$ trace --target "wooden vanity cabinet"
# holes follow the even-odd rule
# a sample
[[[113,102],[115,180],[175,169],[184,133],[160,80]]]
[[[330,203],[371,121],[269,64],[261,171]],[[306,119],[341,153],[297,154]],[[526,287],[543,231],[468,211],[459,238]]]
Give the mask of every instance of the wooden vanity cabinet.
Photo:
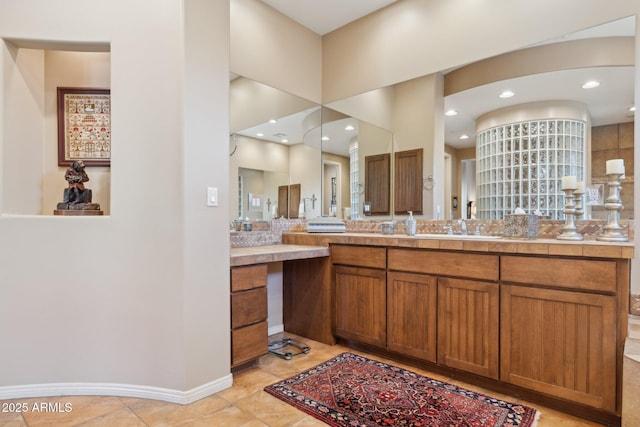
[[[617,337],[619,333],[617,300],[618,266],[615,260],[553,259],[505,256],[501,265],[503,283],[501,287],[501,380],[543,393],[611,412],[616,412],[616,399],[619,376],[617,369]]]
[[[422,280],[431,284],[431,293],[428,299],[429,305],[422,307],[426,295],[416,295],[412,303],[413,311],[406,313],[413,318],[412,328],[422,321],[424,330],[416,331],[404,331],[404,335],[425,333],[427,339],[413,346],[423,348],[423,354],[417,354],[406,348],[394,349],[429,361],[495,379],[498,379],[499,347],[499,258],[497,255],[389,248],[388,254],[389,277],[408,273],[391,272],[395,270],[410,271],[414,281]],[[403,331],[408,322],[401,316],[395,319],[389,316],[388,330]],[[393,299],[390,288],[389,301]],[[399,285],[393,291],[401,290]],[[429,315],[429,322],[423,319]],[[406,306],[402,310],[412,310]]]
[[[267,299],[267,263],[242,267],[231,268],[231,368],[236,367],[251,361],[267,353],[268,348]]]
[[[342,338],[353,340],[381,347],[386,347],[386,249],[378,247],[335,245],[331,245],[331,257],[334,268],[335,288],[335,335]]]
[[[499,372],[499,285],[495,283],[449,278],[438,278],[438,363],[448,366],[498,380]]]
[[[387,276],[387,346],[390,351],[393,351],[436,363],[437,315],[436,311],[437,287],[437,279],[433,276],[419,274],[399,272],[389,272]]]

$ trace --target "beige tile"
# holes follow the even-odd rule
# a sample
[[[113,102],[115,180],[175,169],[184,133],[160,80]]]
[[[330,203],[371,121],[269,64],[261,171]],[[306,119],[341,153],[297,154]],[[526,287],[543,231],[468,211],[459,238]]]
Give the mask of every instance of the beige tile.
[[[78,424],[74,424],[74,426],[81,427],[144,427],[147,425],[135,414],[127,407],[114,411],[104,415]]]
[[[132,411],[146,423],[151,426],[172,426],[206,416],[221,409],[230,404],[226,400],[218,396],[210,396],[188,405],[183,405],[153,400],[141,400],[129,406]]]
[[[251,414],[244,411],[234,406],[230,406],[217,411],[210,415],[193,420],[180,425],[180,427],[207,427],[211,426],[230,427],[265,427],[268,426]]]
[[[234,402],[261,390],[266,386],[280,380],[281,378],[256,367],[233,375],[233,386],[216,394],[230,402]]]
[[[259,392],[237,402],[234,405],[243,410],[252,414],[257,418],[266,424],[272,427],[282,427],[297,422],[306,416],[306,414],[290,405],[265,392]]]
[[[126,408],[122,401],[116,397],[92,396],[69,396],[65,397],[47,398],[24,399],[30,406],[30,411],[23,414],[25,420],[29,426],[54,426],[58,427],[75,425],[104,415],[112,412]]]
[[[308,415],[301,419],[301,420],[289,425],[291,427],[325,427],[328,425],[327,424],[309,415]]]
[[[619,148],[634,148],[634,122],[628,122],[626,123],[622,123],[618,124],[618,137],[619,135],[618,144]]]
[[[27,426],[27,425],[23,418],[21,413],[17,412],[0,412],[0,426],[7,427],[23,427]],[[0,401],[0,403],[5,402],[11,402],[9,401]]]
[[[617,124],[610,125],[592,127],[591,131],[592,147],[592,151],[597,151],[617,149],[618,147],[618,133],[619,129]]]

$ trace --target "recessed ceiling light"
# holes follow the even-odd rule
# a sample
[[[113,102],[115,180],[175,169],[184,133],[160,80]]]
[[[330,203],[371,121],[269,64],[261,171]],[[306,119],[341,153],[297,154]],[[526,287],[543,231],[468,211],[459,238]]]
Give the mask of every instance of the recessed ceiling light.
[[[324,136],[320,139],[323,141],[329,141],[330,139],[330,137],[326,136]]]
[[[464,134],[460,136],[459,139],[464,140],[469,139],[469,136],[465,134]]]
[[[458,112],[456,110],[452,109],[445,112],[446,117],[447,116],[454,116],[458,114]]]
[[[273,123],[271,124],[277,123],[277,120],[276,119],[273,119],[269,120],[269,123]]]
[[[257,133],[256,136],[261,137],[265,136],[264,135],[263,133]]]
[[[514,92],[510,91],[511,90],[507,90],[503,92],[498,96],[501,98],[509,98],[514,96]]]
[[[352,125],[347,125],[345,128],[346,131],[351,131],[355,130],[355,127]]]
[[[633,112],[637,111],[636,110],[635,106],[631,106],[628,110],[628,111]]]
[[[583,84],[582,87],[584,89],[589,89],[594,88],[600,85],[601,84],[597,81],[594,80],[590,81],[589,81]]]
[[[282,139],[281,142],[284,143],[288,143],[288,140],[286,139]]]

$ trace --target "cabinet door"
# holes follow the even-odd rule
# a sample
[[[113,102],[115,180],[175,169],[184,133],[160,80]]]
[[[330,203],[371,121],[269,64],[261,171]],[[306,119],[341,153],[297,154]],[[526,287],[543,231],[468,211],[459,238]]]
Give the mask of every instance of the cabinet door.
[[[387,335],[388,349],[429,361],[436,362],[436,320],[437,279],[432,276],[395,272],[389,272],[387,278],[387,305],[388,309],[387,326]]]
[[[510,285],[502,285],[501,302],[501,380],[554,396],[613,412],[616,410],[616,298],[612,296]]]
[[[495,283],[458,279],[438,278],[438,363],[491,378],[498,379],[499,337],[499,285]]]
[[[335,332],[337,336],[386,348],[386,274],[384,270],[341,266],[335,266],[335,275],[336,321]]]

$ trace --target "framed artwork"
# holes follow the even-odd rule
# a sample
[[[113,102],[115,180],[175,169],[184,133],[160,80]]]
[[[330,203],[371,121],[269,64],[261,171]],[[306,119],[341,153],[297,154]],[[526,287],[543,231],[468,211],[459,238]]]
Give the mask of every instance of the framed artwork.
[[[75,88],[57,87],[58,138],[58,166],[67,166],[77,160],[82,160],[86,166],[110,166],[111,152],[111,120],[110,89]]]

